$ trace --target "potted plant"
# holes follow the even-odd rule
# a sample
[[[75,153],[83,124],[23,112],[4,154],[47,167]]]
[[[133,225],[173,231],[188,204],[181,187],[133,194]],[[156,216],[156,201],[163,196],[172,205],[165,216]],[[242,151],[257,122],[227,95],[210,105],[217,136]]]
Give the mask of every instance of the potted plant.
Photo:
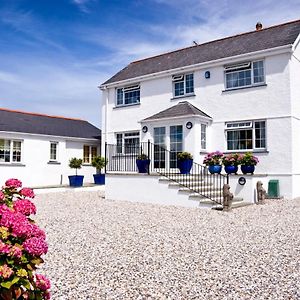
[[[74,157],[75,158],[71,158],[69,162],[69,167],[72,169],[76,169],[76,175],[68,176],[69,178],[70,186],[75,187],[79,187],[83,185],[83,180],[84,176],[82,175],[77,175],[77,169],[81,169],[82,163],[82,159],[78,159]]]
[[[238,165],[240,164],[241,157],[242,156],[237,153],[233,154],[223,155],[222,162],[225,168],[225,172],[228,174],[237,174],[238,169]]]
[[[142,154],[139,155],[136,160],[136,163],[138,170],[139,173],[148,173],[150,162],[150,160],[147,155],[142,153]]]
[[[255,167],[259,161],[257,157],[255,157],[252,153],[248,152],[243,155],[242,154],[241,161],[241,169],[244,175],[245,174],[249,174],[247,173],[253,174],[255,169]]]
[[[181,152],[177,154],[177,165],[179,169],[181,174],[189,174],[191,169],[193,165],[193,156],[188,152]]]
[[[203,161],[203,165],[204,163],[207,167],[208,165],[209,172],[212,174],[218,173],[219,174],[221,173],[222,167],[221,163],[222,161],[223,153],[219,151],[215,151],[215,152],[208,153],[205,157]]]
[[[92,166],[96,168],[96,174],[93,174],[94,179],[94,183],[96,184],[103,185],[105,184],[105,174],[101,174],[101,169],[103,169],[107,163],[107,161],[104,157],[98,156],[97,156],[93,158],[92,162]]]

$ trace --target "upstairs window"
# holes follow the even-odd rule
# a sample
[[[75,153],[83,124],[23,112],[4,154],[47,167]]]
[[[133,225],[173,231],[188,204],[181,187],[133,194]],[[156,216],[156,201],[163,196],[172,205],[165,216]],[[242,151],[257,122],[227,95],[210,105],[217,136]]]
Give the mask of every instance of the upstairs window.
[[[248,122],[243,122],[227,123],[225,128],[227,139],[227,150],[245,150],[262,149],[266,149],[266,121],[246,121]]]
[[[225,67],[225,71],[226,89],[231,89],[250,86],[265,83],[264,66],[264,61],[255,61],[253,62],[249,62],[228,66]]]
[[[134,86],[126,87],[122,88],[118,88],[116,92],[117,96],[117,106],[123,106],[135,104],[140,103],[140,85],[136,85]]]
[[[22,143],[21,141],[17,141],[11,140],[0,139],[0,162],[9,163],[20,163],[22,158]]]
[[[174,97],[178,97],[186,95],[193,94],[194,92],[194,78],[193,74],[187,74],[183,75],[175,75],[171,78],[173,79],[173,83]]]

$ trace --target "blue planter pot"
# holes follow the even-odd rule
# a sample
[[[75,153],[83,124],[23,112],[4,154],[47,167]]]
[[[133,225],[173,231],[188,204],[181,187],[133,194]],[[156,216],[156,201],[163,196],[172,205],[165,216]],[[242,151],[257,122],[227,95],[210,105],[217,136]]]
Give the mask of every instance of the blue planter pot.
[[[243,174],[249,174],[247,173],[253,174],[255,169],[255,166],[253,165],[241,165],[241,169]]]
[[[94,183],[98,185],[104,185],[105,183],[105,174],[95,174],[93,175],[94,179]]]
[[[69,182],[71,187],[81,187],[83,184],[83,180],[84,176],[80,175],[75,175],[71,176],[67,176],[69,177]]]
[[[179,169],[181,174],[189,174],[193,164],[193,159],[187,159],[185,160],[179,160],[177,161],[177,165]]]
[[[150,163],[150,159],[146,160],[141,160],[137,159],[136,162],[139,174],[140,173],[148,173]]]
[[[210,173],[213,174],[220,174],[222,169],[222,166],[220,165],[212,165],[208,167]]]
[[[225,166],[225,172],[228,174],[236,174],[238,170],[238,166]]]

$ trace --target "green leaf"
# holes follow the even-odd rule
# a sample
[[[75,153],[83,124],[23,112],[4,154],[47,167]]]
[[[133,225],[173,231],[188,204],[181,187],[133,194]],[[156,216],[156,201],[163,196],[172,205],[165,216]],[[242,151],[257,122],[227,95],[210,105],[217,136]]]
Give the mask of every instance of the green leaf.
[[[22,278],[24,279],[21,279],[19,283],[23,285],[27,290],[30,290],[31,288],[30,281],[26,279]]]
[[[10,289],[12,285],[13,285],[18,282],[20,278],[16,276],[10,281],[4,282],[1,283],[1,286],[7,289]]]
[[[31,263],[35,265],[39,265],[44,262],[42,258],[35,258],[31,260]]]

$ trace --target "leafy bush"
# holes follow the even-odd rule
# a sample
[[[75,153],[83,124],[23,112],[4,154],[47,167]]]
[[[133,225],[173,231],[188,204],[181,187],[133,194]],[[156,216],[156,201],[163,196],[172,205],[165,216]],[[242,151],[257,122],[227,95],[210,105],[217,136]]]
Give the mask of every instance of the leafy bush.
[[[0,299],[7,300],[20,299],[18,300],[29,299],[50,299],[50,281],[44,276],[40,274],[36,274],[37,267],[44,261],[41,256],[47,253],[48,246],[45,240],[46,236],[43,230],[41,230],[29,216],[36,213],[36,207],[30,200],[34,198],[34,191],[28,188],[22,188],[22,182],[16,179],[10,179],[5,182],[5,186],[0,191]]]
[[[177,159],[180,160],[189,160],[193,159],[193,157],[191,153],[187,152],[181,152],[177,154]]]
[[[215,152],[208,153],[205,157],[203,161],[203,164],[210,166],[213,165],[220,165],[222,161],[223,153],[219,151],[215,151]]]
[[[148,160],[148,156],[147,155],[142,153],[143,154],[138,155],[137,159],[140,160]]]
[[[92,166],[96,168],[98,174],[102,173],[101,172],[101,169],[105,167],[108,161],[103,157],[99,156],[97,156],[93,158],[92,162]]]
[[[81,160],[83,159],[78,159],[74,157],[75,158],[71,158],[69,162],[69,167],[73,169],[76,169],[76,176],[77,174],[77,169],[81,169],[83,161]]]
[[[246,153],[241,156],[241,161],[240,159],[241,165],[257,165],[258,161],[259,162],[258,158],[254,156],[251,152],[248,152]]]

